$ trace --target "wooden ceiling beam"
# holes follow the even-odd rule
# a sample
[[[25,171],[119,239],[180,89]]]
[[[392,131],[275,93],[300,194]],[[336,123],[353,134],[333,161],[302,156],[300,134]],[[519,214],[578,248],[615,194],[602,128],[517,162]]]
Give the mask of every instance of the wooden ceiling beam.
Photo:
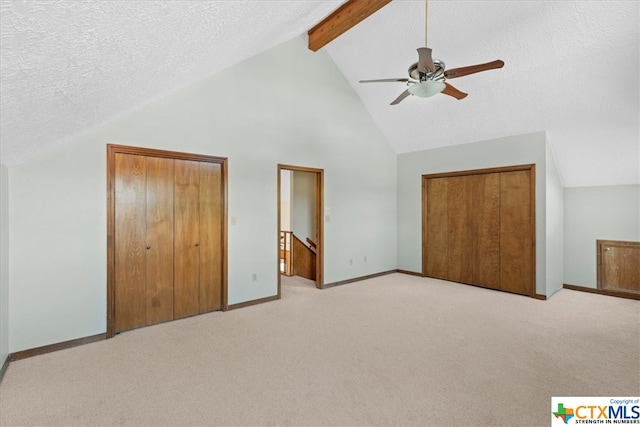
[[[308,48],[313,51],[318,50],[392,1],[390,0],[349,0],[330,15],[308,31]]]

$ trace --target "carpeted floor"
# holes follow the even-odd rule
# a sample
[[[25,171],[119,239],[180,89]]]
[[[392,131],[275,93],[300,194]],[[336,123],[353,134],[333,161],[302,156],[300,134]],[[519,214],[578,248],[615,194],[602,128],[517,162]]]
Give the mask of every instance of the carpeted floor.
[[[393,274],[320,291],[302,278],[284,279],[282,300],[223,313],[217,312],[123,333],[112,339],[11,363],[0,386],[0,425],[289,425],[518,426],[550,425],[552,396],[624,396],[640,394],[640,302],[566,290],[545,301],[463,285],[399,274]]]

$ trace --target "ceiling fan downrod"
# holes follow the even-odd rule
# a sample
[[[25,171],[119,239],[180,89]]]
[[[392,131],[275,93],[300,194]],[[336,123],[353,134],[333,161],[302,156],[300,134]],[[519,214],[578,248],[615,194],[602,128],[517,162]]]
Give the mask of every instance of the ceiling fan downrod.
[[[425,45],[423,46],[428,47],[428,0],[425,0]]]
[[[390,105],[396,105],[408,96],[413,95],[421,97],[429,97],[441,93],[452,97],[459,100],[464,99],[467,95],[445,81],[447,80],[493,69],[502,68],[505,63],[501,60],[496,60],[491,62],[446,70],[444,62],[432,57],[432,49],[428,47],[428,0],[425,0],[425,46],[417,48],[418,56],[418,62],[411,65],[408,69],[408,77],[400,78],[365,80],[360,80],[360,83],[387,82],[403,82],[409,87],[399,95]]]

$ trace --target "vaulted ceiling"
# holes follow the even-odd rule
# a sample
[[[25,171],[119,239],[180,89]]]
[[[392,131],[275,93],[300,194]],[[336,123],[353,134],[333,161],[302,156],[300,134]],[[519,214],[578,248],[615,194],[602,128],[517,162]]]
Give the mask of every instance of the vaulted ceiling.
[[[407,77],[407,67],[417,60],[416,48],[425,45],[425,1],[395,0],[323,48],[339,67],[397,153],[401,153],[546,130],[565,186],[610,185],[640,183],[640,44],[639,1],[443,1],[429,1],[427,35],[434,58],[444,61],[448,69],[502,59],[504,68],[448,80],[470,96],[460,101],[442,94],[426,99],[411,96],[393,107],[388,104],[406,88],[403,83],[358,84],[361,79]],[[49,146],[60,143],[81,132],[148,103],[304,33],[345,1],[179,1],[157,0],[125,1],[67,0],[43,1],[1,0],[0,5],[0,161],[7,166],[17,164]]]

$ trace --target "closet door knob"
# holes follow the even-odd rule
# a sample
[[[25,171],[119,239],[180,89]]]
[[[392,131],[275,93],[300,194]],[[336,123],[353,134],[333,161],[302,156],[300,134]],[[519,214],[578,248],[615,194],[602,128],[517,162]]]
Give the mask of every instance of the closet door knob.
[[[147,250],[151,249],[151,247],[152,246],[148,245],[146,247]]]
[[[198,247],[199,245],[199,243],[195,243],[195,246]]]

